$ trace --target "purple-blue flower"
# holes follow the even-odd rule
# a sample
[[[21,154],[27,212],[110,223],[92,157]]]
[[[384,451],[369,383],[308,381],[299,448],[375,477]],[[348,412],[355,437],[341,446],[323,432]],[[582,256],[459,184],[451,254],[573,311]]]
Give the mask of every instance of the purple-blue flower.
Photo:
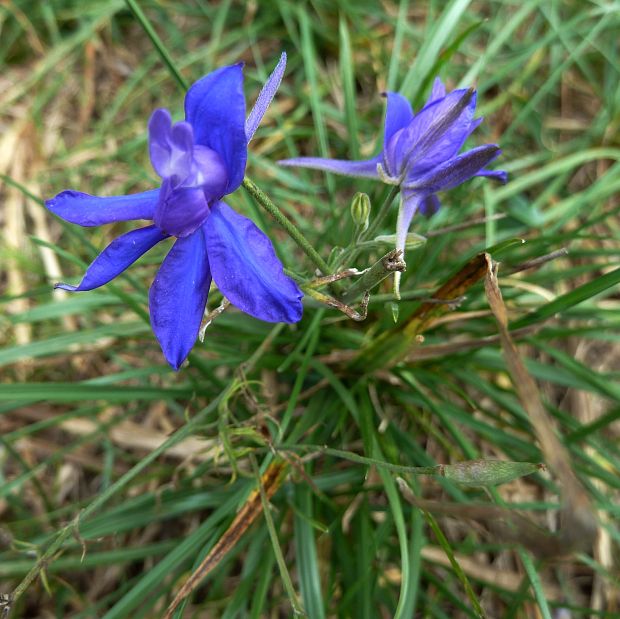
[[[383,147],[378,155],[368,160],[358,161],[305,157],[282,160],[279,164],[324,170],[348,176],[377,179],[389,184],[399,186],[401,199],[396,234],[396,249],[404,250],[406,237],[412,219],[417,210],[428,215],[435,213],[441,205],[435,193],[455,187],[474,176],[489,176],[504,182],[508,179],[505,171],[488,171],[484,167],[502,153],[499,147],[493,144],[477,147],[462,154],[458,153],[466,140],[483,119],[474,119],[476,92],[472,89],[456,90],[448,94],[440,79],[436,77],[429,100],[415,116],[409,102],[401,94],[390,92],[385,94],[387,101]]]
[[[152,328],[169,363],[176,371],[187,357],[196,339],[205,309],[212,279],[224,296],[245,313],[269,322],[298,322],[302,315],[302,293],[296,283],[286,275],[270,241],[252,222],[229,207],[221,198],[237,189],[243,180],[247,157],[247,147],[279,85],[286,65],[286,55],[282,54],[280,61],[264,86],[246,121],[242,64],[220,68],[194,83],[185,96],[185,120],[174,124],[167,109],[155,109],[148,123],[149,151],[152,164],[162,181],[159,189],[124,196],[98,197],[71,190],[62,192],[45,204],[50,211],[67,221],[85,226],[95,226],[114,222],[141,219],[152,220],[152,225],[130,231],[114,240],[90,265],[78,287],[58,283],[59,288],[71,291],[91,290],[111,281],[156,244],[170,237],[176,238],[149,290],[149,306]]]

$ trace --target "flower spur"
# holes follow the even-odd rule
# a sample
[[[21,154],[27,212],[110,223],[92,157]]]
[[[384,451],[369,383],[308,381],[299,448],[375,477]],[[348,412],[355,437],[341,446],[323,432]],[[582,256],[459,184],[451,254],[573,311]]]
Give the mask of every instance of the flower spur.
[[[60,288],[71,291],[92,290],[112,280],[158,243],[170,237],[177,239],[164,260],[149,290],[149,308],[152,327],[168,362],[176,371],[187,357],[197,337],[212,279],[232,304],[252,316],[270,322],[298,322],[302,315],[302,293],[296,283],[286,275],[269,239],[254,223],[231,209],[221,198],[237,189],[243,180],[247,158],[247,147],[279,85],[286,65],[286,54],[281,59],[261,91],[254,107],[246,120],[242,65],[238,64],[218,69],[194,83],[185,96],[185,120],[173,124],[169,112],[163,108],[154,111],[148,123],[149,152],[153,168],[163,180],[159,189],[124,196],[98,197],[71,190],[62,192],[45,203],[50,211],[68,222],[89,226],[139,219],[152,220],[153,225],[133,230],[117,238],[91,263],[79,285],[56,284]]]

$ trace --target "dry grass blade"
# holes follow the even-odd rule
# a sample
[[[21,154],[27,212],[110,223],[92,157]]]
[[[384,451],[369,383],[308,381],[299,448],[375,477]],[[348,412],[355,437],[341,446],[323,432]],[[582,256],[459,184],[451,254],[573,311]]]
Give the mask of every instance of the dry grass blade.
[[[436,291],[431,300],[424,303],[420,306],[409,321],[403,325],[402,330],[408,338],[415,337],[429,327],[438,317],[451,309],[453,303],[461,300],[466,291],[479,281],[484,275],[486,268],[486,254],[478,254],[472,259],[442,286]]]
[[[473,340],[471,339],[444,344],[430,345],[414,350],[404,359],[408,362],[413,362],[430,359],[445,357],[454,354],[485,347],[489,345],[498,343],[500,340],[499,336],[487,336]],[[517,338],[534,333],[540,329],[540,325],[531,325],[515,331],[511,334]]]
[[[486,294],[492,311],[497,323],[504,356],[518,396],[531,421],[548,465],[556,474],[562,487],[563,493],[562,521],[560,535],[564,552],[589,549],[597,534],[597,521],[588,495],[572,469],[567,451],[553,430],[553,424],[542,402],[535,382],[525,367],[508,329],[507,312],[497,280],[497,268],[490,256],[486,254],[487,270],[485,282]]]
[[[231,524],[198,567],[183,585],[166,611],[165,619],[171,618],[179,605],[200,583],[204,577],[216,567],[223,558],[235,545],[262,511],[261,495],[260,490],[256,489],[251,494]],[[282,462],[273,462],[261,478],[261,483],[267,500],[273,496],[283,481],[287,468],[286,464]]]

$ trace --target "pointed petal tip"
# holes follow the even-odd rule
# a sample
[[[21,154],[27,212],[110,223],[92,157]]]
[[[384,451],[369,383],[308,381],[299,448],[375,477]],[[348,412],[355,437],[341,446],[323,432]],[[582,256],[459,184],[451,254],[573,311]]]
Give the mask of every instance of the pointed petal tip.
[[[303,303],[302,305],[303,292],[299,291],[299,295],[297,303],[293,303],[290,305],[288,315],[286,316],[286,320],[281,321],[289,324],[293,324],[298,322],[302,319],[303,315]]]
[[[179,361],[179,360],[172,359],[166,358],[166,361],[173,371],[178,373],[185,361],[185,359]]]
[[[475,175],[477,176],[489,178],[498,182],[505,185],[508,181],[508,173],[503,170],[489,170],[483,169]]]
[[[61,208],[61,203],[63,200],[75,198],[77,199],[90,197],[89,194],[82,192],[74,190],[64,190],[55,195],[54,197],[44,201],[45,207],[53,213],[56,214],[58,209]]]
[[[63,290],[70,292],[74,292],[79,288],[76,286],[70,285],[62,282],[58,282],[54,284],[53,289],[56,290],[58,289]]]
[[[476,89],[471,85],[465,92],[462,99],[466,105],[471,104],[475,108],[477,101],[477,93]]]

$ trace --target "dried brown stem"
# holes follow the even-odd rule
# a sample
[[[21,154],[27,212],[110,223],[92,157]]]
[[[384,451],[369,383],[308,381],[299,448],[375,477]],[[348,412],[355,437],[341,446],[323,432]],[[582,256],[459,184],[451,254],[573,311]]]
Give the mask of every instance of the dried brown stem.
[[[516,391],[524,409],[528,414],[548,464],[557,476],[562,487],[563,503],[560,537],[562,541],[562,551],[567,552],[590,548],[597,531],[597,521],[588,495],[572,468],[567,450],[554,432],[552,421],[543,404],[535,382],[527,370],[518,352],[508,328],[507,312],[497,280],[497,265],[493,263],[491,257],[487,255],[487,271],[485,286],[488,301],[496,320],[506,363]]]

